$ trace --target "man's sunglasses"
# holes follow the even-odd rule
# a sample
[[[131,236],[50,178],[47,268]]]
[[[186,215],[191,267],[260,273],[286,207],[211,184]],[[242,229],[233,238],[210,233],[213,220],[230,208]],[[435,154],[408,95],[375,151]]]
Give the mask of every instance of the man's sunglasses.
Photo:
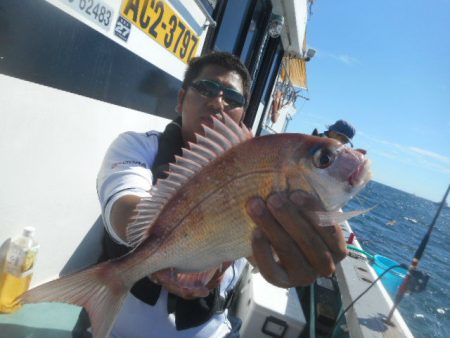
[[[191,85],[198,93],[206,97],[210,98],[214,98],[218,96],[222,93],[223,100],[232,108],[242,107],[245,105],[246,101],[245,97],[238,91],[232,88],[226,87],[219,83],[211,80],[202,79],[204,80],[200,80],[194,81]]]

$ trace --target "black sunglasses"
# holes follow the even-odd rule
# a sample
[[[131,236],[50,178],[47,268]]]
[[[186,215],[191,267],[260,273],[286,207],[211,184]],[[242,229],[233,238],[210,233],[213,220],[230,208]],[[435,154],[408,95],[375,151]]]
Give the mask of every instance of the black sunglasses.
[[[224,86],[220,83],[210,80],[202,79],[204,80],[197,80],[190,85],[200,94],[204,96],[209,98],[213,98],[219,96],[222,91],[223,99],[229,106],[233,108],[242,107],[245,105],[246,101],[245,97],[241,93],[235,89]]]

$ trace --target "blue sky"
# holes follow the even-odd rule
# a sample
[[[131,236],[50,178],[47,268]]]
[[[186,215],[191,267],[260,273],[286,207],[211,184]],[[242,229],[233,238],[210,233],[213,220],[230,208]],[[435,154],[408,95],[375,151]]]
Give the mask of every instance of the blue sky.
[[[371,1],[349,0],[319,0],[314,3],[308,25],[308,46],[317,50],[315,57],[307,64],[309,101],[297,100],[297,112],[286,131],[309,133],[316,127],[321,131],[338,119],[346,119],[355,126],[357,133],[353,139],[355,146],[366,149],[373,163],[373,179],[380,182],[434,201],[440,201],[450,181],[450,0],[385,0]]]

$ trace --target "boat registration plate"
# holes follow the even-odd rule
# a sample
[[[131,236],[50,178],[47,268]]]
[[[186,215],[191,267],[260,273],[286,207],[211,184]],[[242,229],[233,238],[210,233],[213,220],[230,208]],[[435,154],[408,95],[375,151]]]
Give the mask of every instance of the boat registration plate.
[[[85,18],[99,27],[107,31],[108,31],[111,25],[112,19],[114,12],[112,8],[100,0],[59,0],[59,1],[68,5],[77,12],[81,14]]]
[[[131,0],[123,0],[121,8],[121,16],[125,18],[162,46],[184,62],[188,63],[191,58],[196,55],[199,39],[195,32],[189,26],[182,17],[178,15],[167,1],[159,0],[143,0],[139,1]]]

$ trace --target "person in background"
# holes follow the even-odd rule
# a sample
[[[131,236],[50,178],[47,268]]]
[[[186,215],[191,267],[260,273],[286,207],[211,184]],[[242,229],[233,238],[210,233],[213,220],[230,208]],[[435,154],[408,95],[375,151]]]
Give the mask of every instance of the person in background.
[[[120,256],[132,250],[126,239],[126,228],[132,221],[135,208],[141,198],[150,196],[150,189],[157,179],[164,176],[165,171],[176,155],[180,155],[182,147],[195,140],[195,133],[202,133],[201,125],[213,116],[220,118],[226,112],[236,123],[243,123],[246,106],[249,100],[251,80],[248,71],[238,58],[229,53],[215,52],[192,60],[189,64],[178,97],[177,111],[182,115],[167,125],[163,133],[151,131],[145,133],[127,132],[119,135],[107,151],[97,179],[97,188],[106,232],[104,244],[107,257],[112,258]],[[227,262],[221,271],[217,272],[206,286],[187,287],[180,282],[177,274],[168,269],[155,273],[141,280],[134,285],[119,314],[110,338],[193,337],[199,338],[226,337],[239,337],[238,330],[233,331],[227,314],[230,299],[247,259],[243,258],[233,262]],[[253,256],[247,258],[270,283],[282,287],[304,286],[310,284],[319,276],[328,276],[334,272],[336,263],[346,256],[345,240],[340,227],[319,227],[303,212],[314,203],[300,193],[275,192],[265,200],[257,196],[248,201],[247,211],[258,227],[254,234],[252,244]]]
[[[333,138],[339,140],[343,144],[350,144],[353,148],[353,145],[351,141],[355,134],[355,129],[350,123],[342,119],[337,121],[332,125],[329,126],[327,130],[323,133],[319,133],[317,129],[314,129],[312,135],[317,136]]]

